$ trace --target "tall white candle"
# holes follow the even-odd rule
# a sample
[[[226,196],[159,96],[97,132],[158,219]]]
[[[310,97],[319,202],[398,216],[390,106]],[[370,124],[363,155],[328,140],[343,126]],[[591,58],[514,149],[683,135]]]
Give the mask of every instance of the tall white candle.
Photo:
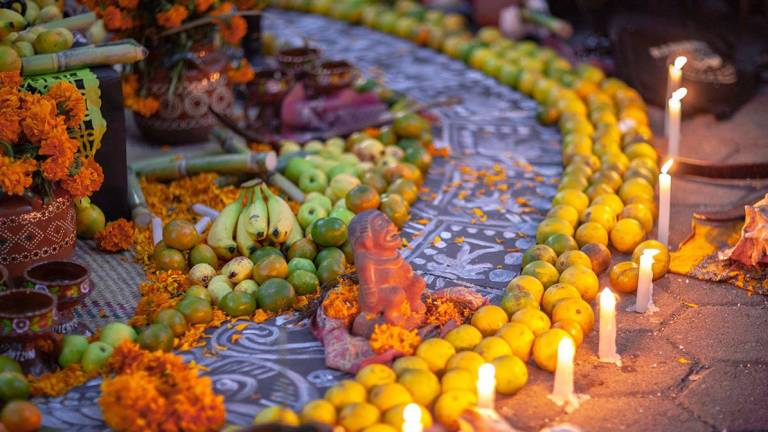
[[[153,244],[156,245],[163,240],[163,225],[162,220],[158,217],[154,216],[152,219],[152,228]]]
[[[678,56],[672,63],[668,65],[668,77],[666,98],[669,99],[673,92],[680,87],[682,76],[682,68],[687,62],[687,58],[684,56]],[[664,129],[668,140],[669,138],[669,125],[668,121],[669,117],[668,106],[665,113],[665,122]]]
[[[667,246],[668,244],[670,217],[671,183],[672,179],[668,172],[674,161],[674,159],[670,159],[662,166],[658,181],[659,187],[659,204],[658,227],[658,241]]]
[[[654,262],[654,256],[660,251],[656,249],[646,249],[640,257],[638,284],[636,296],[636,303],[634,309],[635,312],[644,313],[648,311],[653,313],[658,309],[653,305],[652,292],[652,279],[653,275],[652,266]]]
[[[609,288],[605,288],[600,294],[599,301],[599,358],[600,362],[613,363],[621,367],[621,356],[617,353],[616,340],[617,331],[616,320],[616,299],[614,294]]]
[[[670,157],[678,156],[680,137],[680,129],[682,105],[681,101],[687,93],[687,89],[683,87],[674,91],[668,101],[668,126],[669,130],[668,137],[668,153]]]
[[[557,357],[557,363],[552,394],[552,400],[561,405],[570,401],[574,398],[574,363],[575,347],[573,341],[570,337],[564,337],[560,342],[558,346]]]
[[[404,408],[403,415],[403,422],[401,432],[423,432],[422,418],[422,414],[421,409],[418,404],[414,403],[410,403]]]
[[[495,371],[495,367],[490,363],[486,363],[481,365],[478,371],[477,389],[478,403],[478,408],[494,409],[495,405],[495,390],[496,386]]]

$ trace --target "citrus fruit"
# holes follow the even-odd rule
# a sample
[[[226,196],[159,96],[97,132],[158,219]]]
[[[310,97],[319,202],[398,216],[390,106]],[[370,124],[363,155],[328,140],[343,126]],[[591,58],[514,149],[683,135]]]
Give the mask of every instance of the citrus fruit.
[[[207,288],[201,285],[192,285],[185,293],[185,297],[187,296],[196,297],[205,301],[210,304],[212,302],[212,298],[211,294],[207,289]]]
[[[337,408],[350,404],[362,402],[366,400],[367,393],[365,387],[361,384],[353,380],[344,380],[329,388],[323,398]]]
[[[557,190],[574,189],[582,191],[588,187],[588,180],[582,176],[572,175],[564,175],[561,179]],[[569,207],[571,206],[559,205],[555,207]]]
[[[160,323],[158,324],[152,324],[142,331],[138,336],[137,343],[144,349],[150,351],[156,351],[158,350],[166,352],[172,351],[174,343],[174,335],[170,328],[165,324]]]
[[[610,234],[611,243],[619,252],[628,253],[634,250],[643,240],[645,236],[645,231],[640,223],[634,219],[626,218],[619,220]]]
[[[406,149],[404,158],[403,160],[416,166],[422,171],[426,172],[432,164],[432,156],[427,150],[420,146],[415,146],[410,148]]]
[[[652,185],[646,180],[639,177],[629,179],[623,183],[618,192],[619,197],[625,202],[631,197],[641,196],[653,199],[654,194],[654,190]]]
[[[551,324],[549,317],[545,313],[540,310],[528,308],[526,308],[517,312],[510,318],[510,322],[516,322],[524,325],[527,327],[537,336],[550,328]]]
[[[396,381],[397,377],[394,371],[386,365],[375,363],[364,366],[364,367],[359,370],[355,377],[356,381],[363,385],[367,390],[377,385],[392,383]]]
[[[389,425],[393,427],[399,432],[404,422],[404,413],[408,404],[402,404],[393,407],[386,411],[384,415],[384,421]],[[433,421],[430,412],[425,408],[423,404],[418,404],[421,412],[421,423],[424,430],[429,429],[432,425]]]
[[[380,194],[385,192],[388,186],[388,183],[382,174],[374,171],[367,171],[362,177],[362,184],[370,187]]]
[[[388,424],[384,423],[375,423],[367,427],[361,432],[398,432],[401,430]]]
[[[544,288],[541,282],[533,276],[525,275],[521,275],[514,278],[507,284],[506,291],[508,293],[518,291],[518,290],[527,292],[539,303],[544,292]]]
[[[581,216],[581,222],[594,222],[603,226],[606,231],[610,231],[616,223],[616,216],[610,207],[603,205],[592,205],[583,212]]]
[[[512,354],[511,348],[502,337],[495,336],[488,336],[481,341],[474,349],[474,351],[481,355],[488,362],[498,357]]]
[[[531,276],[539,280],[544,288],[546,288],[558,281],[559,273],[553,264],[543,261],[533,261],[525,266],[522,270],[521,274]]]
[[[319,261],[320,263],[318,266],[317,274],[320,284],[325,284],[335,282],[340,275],[343,274],[346,269],[346,256],[339,250],[342,254],[330,256],[323,260]]]
[[[345,197],[345,202],[348,209],[355,213],[359,213],[366,210],[375,209],[379,208],[380,200],[379,192],[371,186],[364,184],[360,184],[350,190]]]
[[[19,363],[15,360],[5,355],[0,355],[0,372],[13,372],[22,373],[22,369]]]
[[[494,305],[485,305],[475,311],[471,319],[471,325],[478,329],[483,336],[488,336],[492,335],[502,326],[508,322],[508,317],[506,312],[501,307]]]
[[[253,425],[278,424],[285,426],[299,426],[300,422],[298,415],[295,412],[288,408],[280,406],[272,406],[264,409],[256,415],[253,421]]]
[[[501,299],[500,307],[506,312],[509,317],[519,310],[528,307],[538,309],[539,307],[539,303],[529,292],[521,290],[507,292]]]
[[[299,257],[295,257],[290,259],[288,263],[288,275],[292,274],[298,270],[303,270],[308,271],[313,273],[316,272],[316,267],[313,261],[307,258]]]
[[[562,274],[567,268],[576,265],[581,265],[586,267],[591,268],[591,261],[589,257],[583,252],[579,250],[570,250],[565,252],[559,256],[555,264],[556,269]]]
[[[378,422],[381,414],[375,406],[366,402],[358,402],[344,406],[339,413],[339,424],[348,432],[358,432],[373,424]]]
[[[553,199],[552,204],[554,206],[562,204],[568,205],[576,209],[580,214],[589,206],[589,197],[584,193],[577,190],[569,189],[567,190],[559,191]]]
[[[577,322],[582,328],[585,334],[590,332],[594,324],[595,319],[593,310],[590,304],[579,298],[567,298],[559,301],[555,304],[552,313],[552,320],[555,322],[566,320],[572,320]]]
[[[294,288],[285,280],[276,278],[272,278],[264,282],[260,287],[257,293],[256,298],[259,307],[269,312],[278,312],[289,309],[294,305],[296,298]]]
[[[308,295],[317,293],[319,290],[319,280],[313,272],[302,270],[298,270],[289,275],[287,280],[294,288],[297,295]]]
[[[37,431],[41,428],[42,422],[42,416],[39,410],[33,403],[19,400],[15,400],[6,404],[0,412],[0,424],[4,426],[10,432],[32,432]]]
[[[573,285],[580,293],[585,300],[590,301],[596,297],[599,290],[599,282],[597,277],[590,267],[592,266],[575,265],[568,268],[560,275],[559,282]]]
[[[465,409],[476,405],[477,401],[477,397],[473,392],[460,390],[452,390],[442,394],[437,400],[434,407],[435,419],[445,427],[451,430],[458,428],[458,419]]]
[[[401,228],[407,221],[410,216],[409,213],[410,210],[409,205],[401,195],[397,194],[386,194],[386,197],[382,197],[380,210],[387,215],[387,216],[397,227]]]
[[[567,298],[581,298],[581,294],[576,287],[568,283],[558,283],[549,287],[545,292],[542,301],[542,308],[547,314],[551,314],[556,303],[561,300]]]
[[[398,137],[414,138],[418,138],[429,129],[429,123],[420,116],[412,112],[408,112],[396,118],[393,123],[393,129]]]
[[[566,220],[554,217],[549,217],[545,219],[538,225],[536,233],[536,242],[540,244],[544,243],[551,235],[556,234],[572,235],[574,232],[574,227]]]
[[[327,217],[316,220],[312,226],[312,238],[314,242],[321,246],[341,246],[347,239],[347,227],[343,220],[335,217]]]
[[[670,256],[668,248],[663,244],[656,240],[646,240],[639,244],[634,250],[632,254],[632,260],[639,265],[640,259],[645,250],[654,249],[660,251],[653,256],[652,272],[653,270],[653,280],[656,280],[665,275],[669,267],[670,261]]]
[[[580,346],[583,341],[584,336],[584,332],[582,327],[577,321],[569,319],[563,319],[565,320],[558,321],[551,327],[565,330],[573,338],[576,347]]]
[[[575,239],[570,235],[560,233],[556,233],[551,235],[546,239],[545,244],[550,247],[554,250],[556,254],[560,255],[567,251],[572,250],[578,250],[579,246]]]
[[[446,369],[449,370],[459,368],[469,370],[475,374],[476,374],[480,366],[486,362],[484,358],[478,353],[474,351],[462,351],[451,356],[446,365]]]
[[[443,338],[454,346],[456,351],[469,350],[473,349],[482,339],[483,335],[477,328],[471,325],[463,324],[449,331]]]
[[[492,362],[495,368],[496,392],[507,395],[514,394],[526,384],[528,379],[528,371],[526,365],[519,357],[512,355],[497,357]]]
[[[187,331],[187,323],[182,313],[174,309],[164,309],[159,312],[155,318],[154,322],[167,325],[172,332],[174,336],[181,336]]]
[[[165,248],[158,251],[154,256],[154,265],[160,270],[175,270],[184,271],[187,266],[186,259],[181,251],[171,248]]]
[[[301,422],[305,424],[308,423],[316,423],[328,425],[335,425],[337,417],[336,412],[336,408],[329,401],[322,399],[318,399],[308,402],[302,409],[300,415]]]
[[[370,389],[368,400],[382,412],[387,410],[396,405],[409,403],[413,401],[413,398],[407,388],[401,384],[396,382],[390,382],[390,383],[378,385]]]
[[[625,293],[631,293],[636,291],[639,277],[639,267],[637,263],[632,261],[626,261],[615,264],[610,270],[609,275],[611,286],[615,291]]]
[[[244,292],[237,292],[233,291],[225,295],[218,304],[218,307],[224,311],[228,316],[232,317],[249,316],[256,310],[256,300],[251,294]]]
[[[476,391],[476,386],[477,376],[473,372],[466,369],[456,368],[447,371],[441,378],[441,384],[442,392],[446,392],[452,390],[457,390]]]
[[[444,369],[448,360],[456,351],[454,347],[448,342],[442,339],[436,338],[432,338],[424,341],[416,348],[416,355],[424,360],[428,364],[431,371],[435,373]]]
[[[556,218],[560,219],[565,220],[574,227],[578,224],[579,220],[579,215],[578,211],[574,208],[568,205],[561,204],[553,207],[550,209],[546,216],[548,218]]]
[[[534,342],[533,349],[533,354],[534,360],[537,366],[542,369],[551,372],[555,371],[557,364],[557,352],[560,341],[564,338],[570,338],[570,335],[565,330],[557,328],[553,328],[539,335]]]
[[[268,280],[274,278],[285,279],[288,275],[288,265],[282,255],[269,254],[260,258],[254,265],[252,269],[252,275],[254,280],[260,284],[262,284]]]
[[[408,370],[414,369],[418,369],[425,370],[429,371],[429,366],[424,360],[417,356],[404,356],[395,360],[392,365],[392,368],[396,373],[399,376]]]
[[[596,183],[591,185],[587,188],[586,193],[590,200],[594,200],[601,196],[606,195],[610,195],[614,194],[614,190],[611,187],[604,183]]]
[[[593,174],[590,179],[590,184],[603,184],[607,185],[610,189],[615,191],[621,186],[623,181],[621,175],[617,171],[610,169],[606,169],[605,167],[601,167],[601,169]]]
[[[590,258],[592,271],[599,275],[609,267],[611,261],[611,254],[609,250],[605,245],[597,243],[589,243],[582,246],[581,251],[585,253]]]
[[[521,265],[524,268],[530,263],[534,261],[544,261],[549,263],[554,264],[557,258],[557,254],[550,247],[543,244],[537,244],[526,250],[523,255]]]
[[[305,258],[313,261],[317,253],[317,247],[313,241],[307,238],[302,238],[291,245],[287,252],[287,257],[290,261],[296,258]]]
[[[535,336],[531,330],[526,326],[518,322],[512,322],[505,325],[497,331],[496,336],[497,336],[505,340],[510,347],[512,354],[518,357],[524,361],[528,360],[530,352]]]
[[[187,295],[176,305],[175,309],[182,313],[188,324],[201,324],[210,322],[213,317],[213,311],[210,302],[195,296]]]
[[[609,234],[602,224],[594,222],[586,222],[578,227],[575,234],[575,239],[579,246],[582,247],[587,244],[592,243],[607,245],[609,241]]]
[[[652,211],[645,205],[641,203],[632,203],[625,206],[620,215],[620,219],[626,219],[628,218],[637,220],[645,231],[649,232],[653,229],[654,217]]]
[[[658,209],[657,202],[652,198],[647,197],[643,196],[639,196],[635,197],[632,197],[624,203],[627,205],[638,204],[643,206],[649,210],[654,218],[658,216]],[[631,217],[637,218],[635,215],[631,215]],[[630,215],[626,216],[630,218]]]
[[[105,227],[105,217],[100,208],[93,204],[86,205],[76,205],[76,214],[77,236],[80,238],[91,239]]]
[[[7,371],[0,373],[0,400],[4,401],[19,400],[24,400],[28,398],[30,392],[28,383],[24,375],[18,372]]]
[[[190,222],[182,220],[173,220],[164,226],[163,231],[163,240],[168,247],[180,250],[188,250],[194,247],[199,241],[199,236],[193,224]]]
[[[190,263],[193,266],[198,264],[205,263],[210,265],[214,267],[218,267],[218,258],[217,256],[211,247],[204,243],[201,243],[196,245],[191,249],[189,257]]]
[[[401,196],[409,205],[414,203],[418,198],[418,186],[413,181],[403,178],[399,178],[393,181],[388,187],[386,192],[390,195],[395,194]]]
[[[441,385],[436,375],[429,370],[421,369],[409,369],[402,372],[397,381],[410,392],[414,402],[427,406],[431,404],[434,399],[441,393]]]
[[[600,205],[609,207],[615,215],[620,215],[624,207],[624,203],[618,195],[614,194],[605,194],[597,197],[592,201],[592,205]]]

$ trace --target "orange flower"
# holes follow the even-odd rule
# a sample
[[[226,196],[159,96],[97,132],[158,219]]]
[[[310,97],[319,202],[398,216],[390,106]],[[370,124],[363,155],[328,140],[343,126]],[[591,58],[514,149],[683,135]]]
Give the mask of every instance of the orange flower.
[[[201,13],[206,12],[210,7],[213,3],[213,0],[196,0],[195,2],[195,6],[196,12]]]
[[[134,74],[123,75],[121,83],[123,94],[126,99],[133,97],[137,92],[139,87],[138,76]]]
[[[0,182],[0,188],[5,194],[12,195],[22,195],[25,189],[31,186],[32,182],[32,174],[37,168],[37,163],[32,159],[27,158],[19,160],[15,160],[9,157],[0,154]]]
[[[81,198],[89,196],[100,188],[104,179],[104,175],[101,166],[92,158],[81,159],[82,165],[75,175],[66,177],[62,181],[62,185],[74,198]]]
[[[103,251],[110,252],[118,252],[129,249],[133,243],[133,239],[134,227],[133,223],[122,218],[108,223],[103,230],[96,234],[95,239],[98,248]]]
[[[102,18],[106,29],[110,31],[119,31],[129,29],[132,25],[132,20],[130,15],[125,14],[118,8],[114,6],[107,6],[102,13]]]
[[[51,156],[41,163],[41,168],[44,178],[50,181],[57,181],[66,178],[69,174],[70,168],[74,160],[74,154],[62,154]]]
[[[57,122],[46,132],[49,134],[41,139],[39,153],[40,155],[49,156],[41,165],[43,175],[47,180],[54,181],[61,180],[68,176],[73,163],[78,146],[78,142],[67,135],[66,128],[63,124],[62,118],[57,118]]]
[[[154,114],[158,111],[160,106],[160,102],[156,98],[150,97],[140,98],[142,97],[132,97],[130,98],[126,98],[125,103],[126,107],[143,116],[146,117],[152,116]]]
[[[225,42],[231,45],[237,45],[245,35],[247,31],[247,23],[243,17],[239,16],[232,16],[219,25],[221,36]]]
[[[187,18],[189,11],[184,7],[180,5],[176,4],[167,10],[157,14],[157,20],[160,25],[166,28],[172,29],[180,26],[183,21]]]
[[[34,143],[37,143],[48,135],[49,131],[55,127],[57,122],[56,103],[51,99],[37,94],[25,93],[22,98],[22,109],[24,113],[24,117],[21,123],[23,131],[27,138]]]
[[[21,86],[22,82],[21,78],[20,71],[6,71],[4,72],[0,72],[0,87],[14,87],[16,88]]]
[[[123,8],[127,9],[132,10],[136,8],[139,2],[139,0],[118,0],[118,4]]]
[[[19,138],[21,131],[21,127],[20,123],[21,119],[20,103],[18,90],[14,87],[0,87],[0,141],[10,144],[15,144]]]
[[[387,324],[376,324],[369,340],[370,345],[374,352],[381,353],[391,350],[395,350],[406,355],[412,355],[421,340],[417,329],[412,330],[408,330],[398,326]]]
[[[98,375],[94,372],[88,373],[84,372],[79,364],[72,364],[63,369],[38,376],[28,374],[27,379],[29,383],[30,393],[34,396],[41,396],[52,397],[64,395],[73,388],[81,385]]]
[[[246,59],[242,59],[236,68],[228,67],[226,72],[227,80],[232,84],[244,84],[249,82],[253,79],[254,75],[254,71],[249,63]]]
[[[78,89],[70,83],[65,81],[58,81],[49,88],[46,95],[55,101],[58,113],[64,115],[66,119],[66,125],[71,128],[79,125],[83,120],[85,116],[86,106],[84,98]]]

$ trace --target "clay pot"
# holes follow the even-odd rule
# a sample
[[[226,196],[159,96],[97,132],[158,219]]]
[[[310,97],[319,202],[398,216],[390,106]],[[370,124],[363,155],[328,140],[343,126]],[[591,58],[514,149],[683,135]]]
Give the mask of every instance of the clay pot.
[[[344,88],[351,87],[359,75],[357,69],[348,62],[343,60],[338,61],[326,61],[319,64],[308,73],[306,81],[309,88],[316,94],[323,95],[333,93]]]
[[[320,55],[320,51],[314,48],[304,47],[289,48],[278,51],[276,58],[281,70],[285,71],[297,79],[301,79],[304,73],[309,72],[314,66]]]
[[[12,288],[9,283],[9,275],[7,270],[4,266],[0,265],[0,290],[8,289]]]
[[[56,298],[46,291],[15,289],[0,292],[0,341],[5,346],[4,354],[20,362],[26,371],[33,372],[41,370],[42,364],[35,348],[35,340],[49,338],[56,318]]]
[[[169,96],[172,80],[168,68],[162,66],[162,60],[165,56],[159,50],[156,55],[148,60],[155,72],[148,82],[148,94],[161,102],[158,112],[148,118],[138,114],[134,114],[135,121],[144,138],[159,144],[170,145],[208,141],[211,129],[217,125],[217,120],[210,110],[226,114],[230,112],[234,101],[234,95],[227,82],[224,72],[228,58],[210,45],[196,47],[189,52],[193,59],[186,61],[182,77],[176,85],[175,93]]]
[[[7,268],[10,280],[14,286],[21,286],[25,269],[40,262],[52,260],[65,260],[71,257],[75,249],[76,231],[75,209],[71,196],[64,190],[55,186],[52,199],[46,203],[40,198],[29,200],[19,196],[6,196],[0,198],[0,264]]]
[[[72,261],[47,261],[28,268],[25,272],[25,278],[37,290],[45,290],[57,297],[57,309],[59,313],[59,319],[54,329],[55,333],[72,333],[78,326],[73,313],[75,307],[80,304],[91,291],[90,271],[85,267]]]

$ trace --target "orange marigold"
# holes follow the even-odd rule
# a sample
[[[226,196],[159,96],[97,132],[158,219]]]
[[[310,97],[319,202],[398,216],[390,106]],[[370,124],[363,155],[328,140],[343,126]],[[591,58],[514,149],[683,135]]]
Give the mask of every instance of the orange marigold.
[[[136,8],[139,2],[139,0],[118,0],[118,4],[123,8],[132,10]]]
[[[177,4],[175,4],[166,10],[157,14],[157,20],[160,25],[166,28],[172,29],[180,26],[183,21],[188,17],[189,12],[187,8]]]
[[[241,59],[241,60],[236,68],[228,67],[226,73],[228,82],[232,84],[244,84],[250,82],[254,77],[254,71],[251,66],[249,62],[245,59]]]
[[[31,186],[32,182],[32,174],[37,168],[37,164],[34,160],[26,158],[19,160],[15,160],[9,157],[0,154],[0,182],[0,188],[5,194],[12,195],[22,195],[25,189]]]
[[[0,73],[0,87],[12,87],[17,88],[21,86],[22,82],[20,71],[5,71]]]
[[[338,286],[330,291],[324,300],[322,305],[324,313],[330,318],[338,319],[344,321],[348,326],[354,318],[359,312],[358,293],[358,285],[347,279],[340,278]]]
[[[133,97],[137,92],[139,87],[138,74],[129,74],[123,76],[121,82],[123,94],[125,98]]]
[[[21,116],[19,92],[17,88],[13,87],[0,87],[0,141],[11,144],[15,144],[19,138],[21,131]]]
[[[215,0],[196,0],[195,3],[195,8],[196,12],[201,13],[205,12],[210,8],[214,1]]]
[[[105,28],[110,31],[120,31],[128,29],[132,27],[133,23],[131,16],[125,13],[120,9],[111,5],[103,9],[102,16]]]
[[[412,330],[408,330],[398,326],[387,324],[376,324],[369,340],[370,345],[374,352],[381,353],[391,350],[395,350],[406,355],[412,355],[421,340],[417,329]]]
[[[97,247],[102,251],[111,252],[117,252],[129,249],[133,242],[133,237],[134,227],[133,223],[122,218],[108,223],[103,230],[96,234],[95,239]]]
[[[77,88],[72,84],[66,81],[58,81],[49,88],[46,95],[55,101],[57,109],[57,113],[63,115],[66,120],[66,125],[71,128],[79,125],[83,120],[85,116],[86,106],[85,99]]]
[[[61,155],[55,155],[48,158],[41,163],[41,168],[44,178],[50,181],[58,181],[64,179],[69,175],[70,169],[74,161],[74,154],[63,154]]]
[[[81,158],[82,165],[75,175],[65,177],[61,182],[63,187],[75,198],[81,198],[89,196],[100,188],[104,178],[103,170],[99,164],[92,158]]]
[[[92,378],[96,377],[99,373],[95,372],[88,373],[84,372],[79,364],[72,364],[63,369],[53,372],[44,374],[39,376],[29,375],[27,377],[30,389],[30,393],[34,396],[54,397],[63,395],[73,388],[83,384]]]
[[[24,115],[21,123],[23,132],[30,141],[37,143],[49,135],[49,131],[55,128],[57,120],[56,102],[52,99],[38,94],[24,93],[21,99]]]
[[[219,24],[220,34],[225,42],[231,45],[238,45],[245,35],[247,31],[247,23],[243,17],[239,16],[233,16]]]
[[[145,117],[151,116],[157,112],[160,106],[160,102],[156,98],[150,97],[143,98],[137,97],[130,98],[126,98],[125,103],[126,107],[141,115]]]

